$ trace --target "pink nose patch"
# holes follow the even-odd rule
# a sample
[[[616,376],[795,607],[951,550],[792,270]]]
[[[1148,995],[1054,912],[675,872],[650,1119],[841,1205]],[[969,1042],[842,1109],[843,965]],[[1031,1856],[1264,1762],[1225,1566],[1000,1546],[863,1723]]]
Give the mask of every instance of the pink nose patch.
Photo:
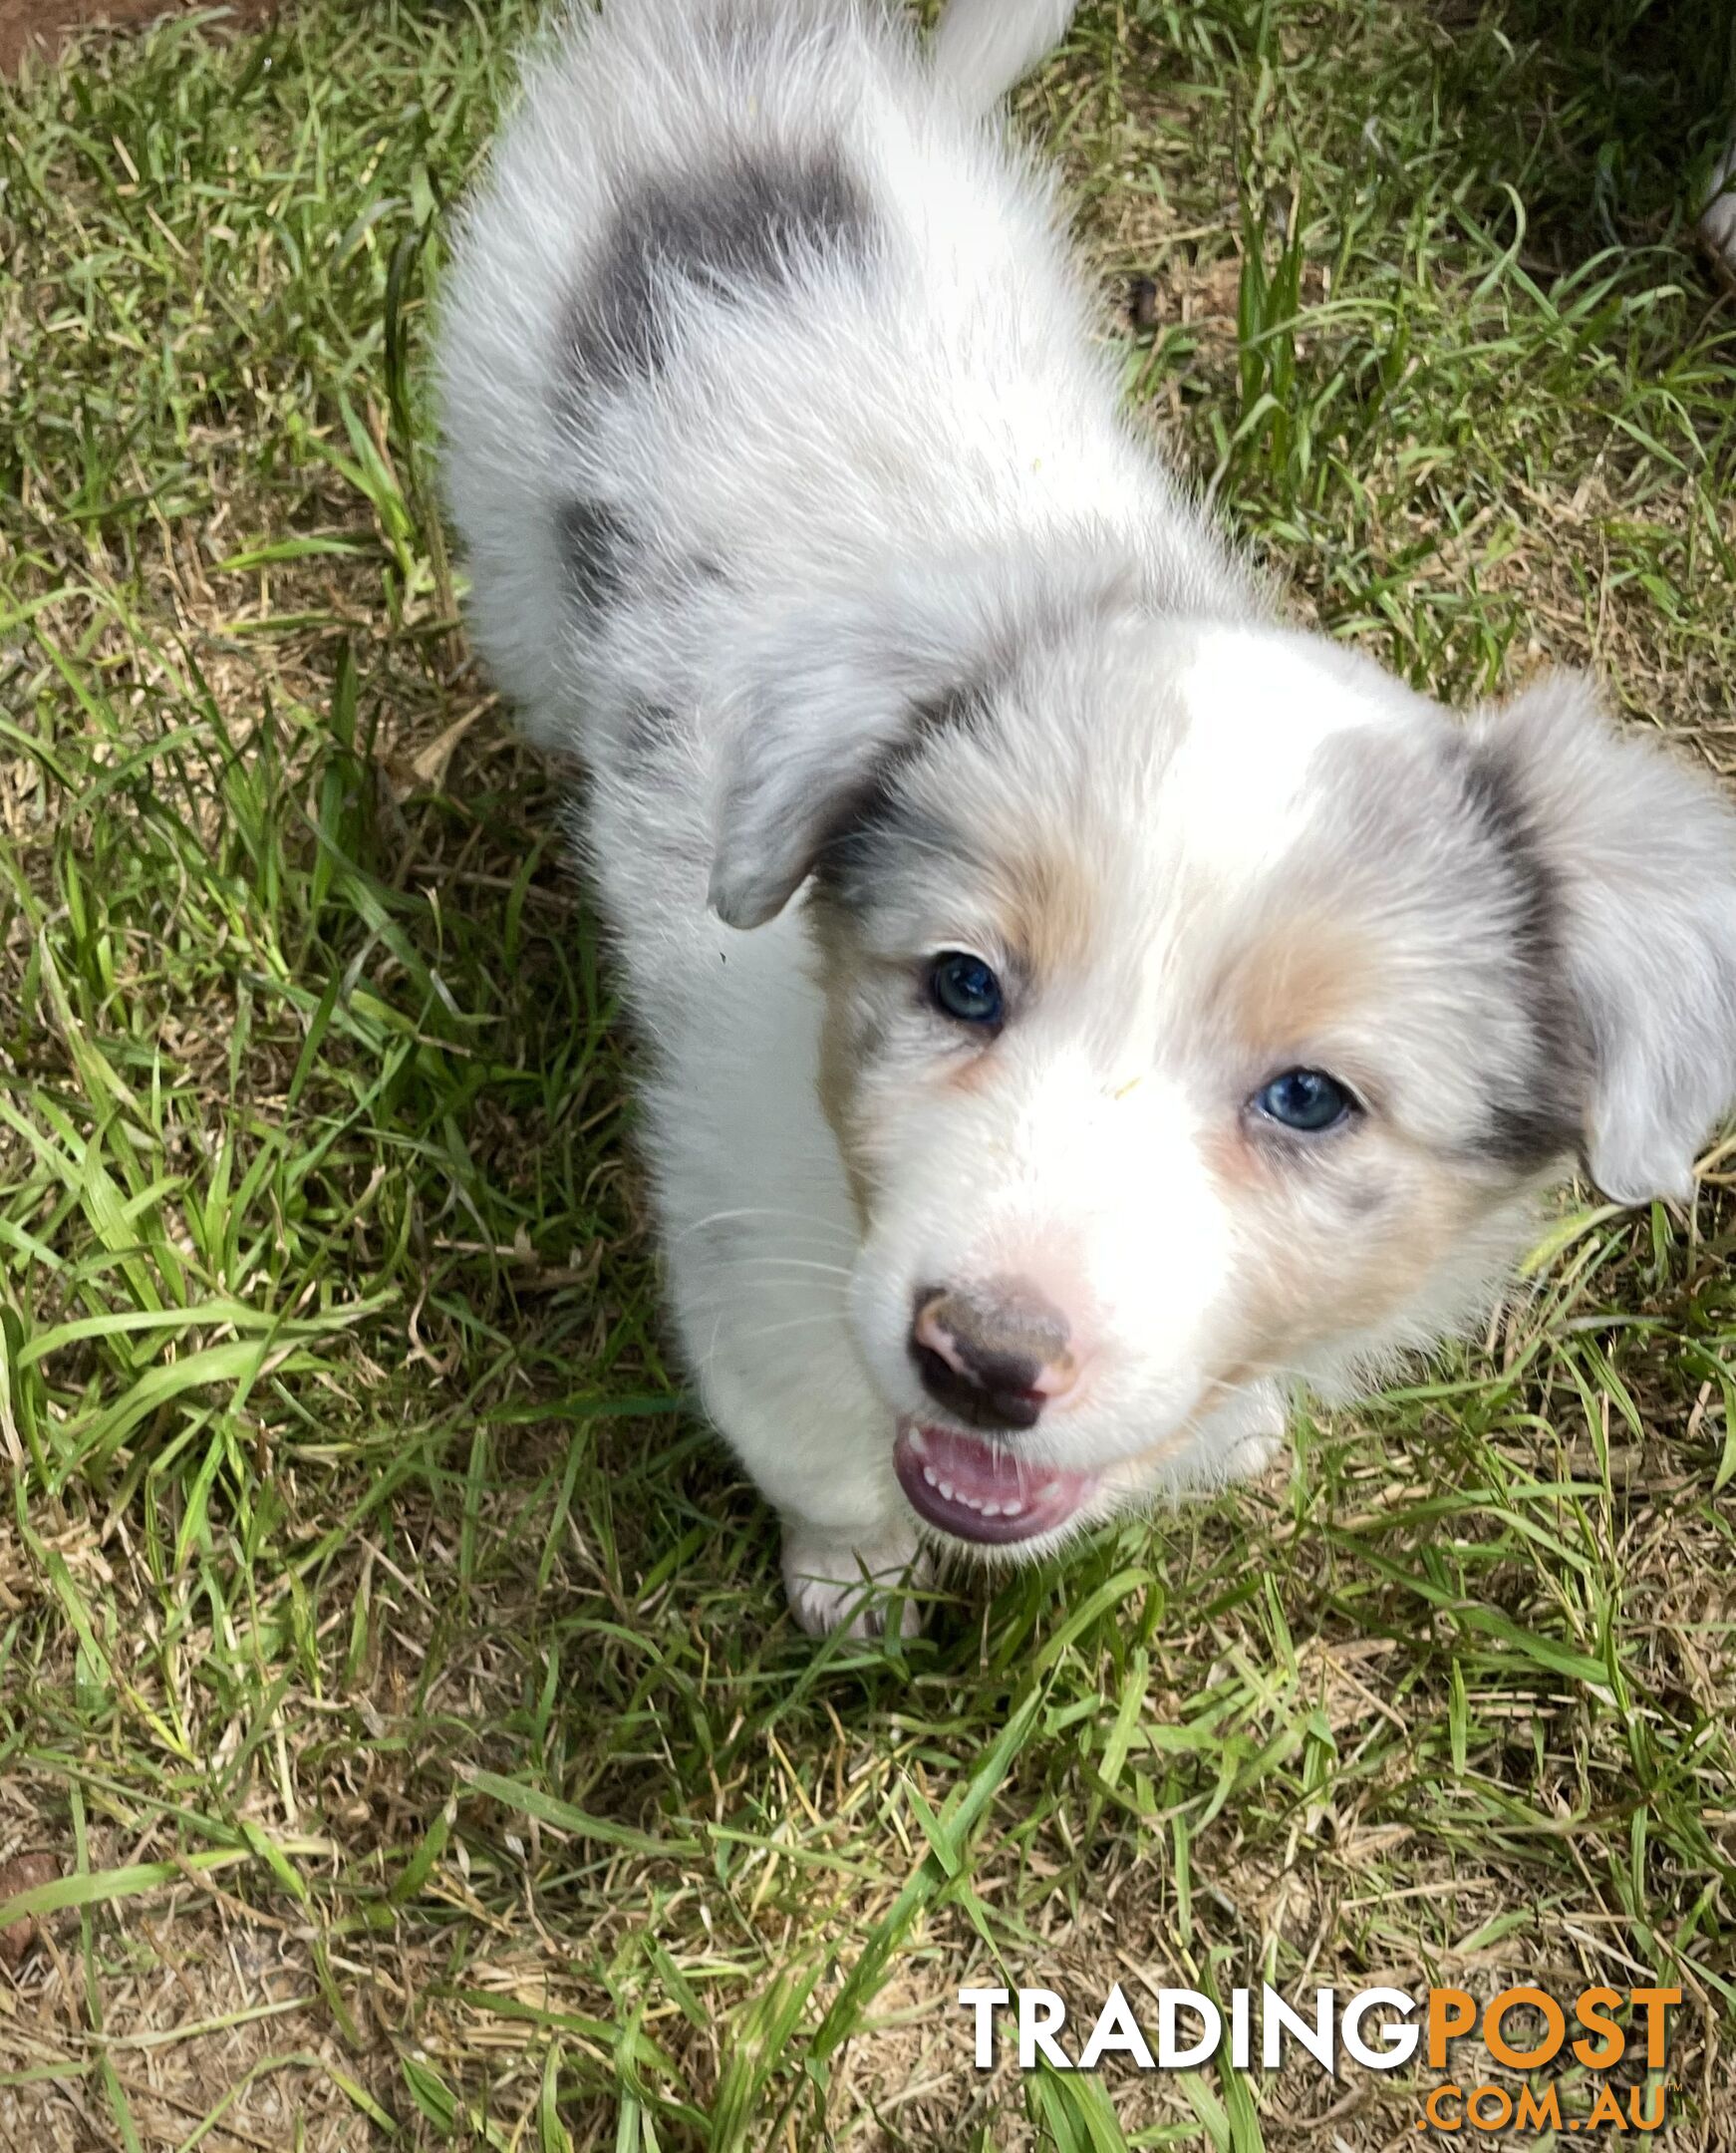
[[[990,1365],[1023,1366],[1030,1380],[1016,1386],[1034,1397],[1056,1397],[1070,1387],[1076,1372],[1067,1319],[1032,1287],[1016,1280],[995,1280],[986,1286],[933,1290],[922,1298],[912,1327],[915,1341],[944,1360],[959,1375],[981,1381]]]
[[[900,1423],[894,1454],[895,1468],[906,1497],[921,1518],[956,1538],[978,1543],[1009,1544],[1046,1533],[1069,1521],[1098,1488],[1097,1476],[1020,1458],[1005,1446],[966,1431],[907,1420]]]

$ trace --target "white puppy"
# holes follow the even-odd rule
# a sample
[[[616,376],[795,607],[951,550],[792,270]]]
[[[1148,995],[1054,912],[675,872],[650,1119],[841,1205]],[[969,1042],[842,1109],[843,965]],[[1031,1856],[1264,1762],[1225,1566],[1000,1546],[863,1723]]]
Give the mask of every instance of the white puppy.
[[[1462,723],[1352,652],[1286,628],[1123,416],[1046,177],[1002,140],[991,109],[1066,21],[1064,0],[955,0],[926,55],[902,19],[850,0],[613,0],[575,15],[536,67],[463,225],[444,291],[441,373],[449,500],[469,556],[477,643],[535,739],[584,759],[580,835],[651,1064],[643,1120],[679,1332],[711,1414],[783,1519],[785,1579],[805,1626],[874,1622],[864,1581],[905,1575],[923,1543],[1029,1556],[1124,1506],[1268,1462],[1296,1383],[1335,1396],[1484,1309],[1527,1232],[1536,1191],[1577,1154],[1614,1197],[1690,1196],[1695,1148],[1736,1089],[1736,822],[1709,784],[1599,719],[1587,686],[1561,677]]]

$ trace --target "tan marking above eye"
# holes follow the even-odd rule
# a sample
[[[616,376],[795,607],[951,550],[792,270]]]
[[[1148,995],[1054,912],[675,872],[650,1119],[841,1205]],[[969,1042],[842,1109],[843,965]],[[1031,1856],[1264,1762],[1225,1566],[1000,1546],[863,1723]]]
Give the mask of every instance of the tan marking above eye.
[[[1041,852],[1029,852],[1006,872],[1005,886],[996,899],[996,919],[1003,947],[1016,952],[1034,982],[1058,979],[1084,968],[1092,952],[1098,904],[1096,881],[1084,852],[1072,849],[1062,831],[1048,832]]]
[[[1313,914],[1267,930],[1256,940],[1227,955],[1210,999],[1251,1061],[1263,1068],[1295,1054],[1302,1045],[1366,1014],[1378,995],[1380,966],[1372,941],[1340,922]]]

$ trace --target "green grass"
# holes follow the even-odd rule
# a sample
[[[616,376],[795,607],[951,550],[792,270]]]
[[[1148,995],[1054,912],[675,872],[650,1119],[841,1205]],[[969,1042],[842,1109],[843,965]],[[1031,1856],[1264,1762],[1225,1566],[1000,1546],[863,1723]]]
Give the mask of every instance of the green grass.
[[[0,1994],[0,2145],[144,2147],[1071,2147],[1365,2148],[1410,2143],[1427,2077],[978,2077],[957,1986],[1019,1979],[1093,2002],[1144,1984],[1680,1983],[1672,2148],[1736,2144],[1736,1712],[1735,1153],[1713,1156],[1694,1216],[1565,1207],[1526,1299],[1485,1343],[1363,1411],[1298,1427],[1296,1478],[1107,1534],[1075,1563],[939,1603],[927,1638],[892,1653],[801,1640],[781,1609],[769,1522],[691,1413],[665,1355],[623,1081],[631,1063],[585,904],[558,857],[555,779],[516,746],[466,658],[435,524],[420,382],[442,217],[485,140],[524,6],[311,0],[265,37],[179,23],[0,95],[0,1858],[46,1852],[62,1874],[14,1903],[46,1936]],[[1132,394],[1315,618],[1456,700],[1555,662],[1596,662],[1621,706],[1727,771],[1736,764],[1736,315],[1692,255],[1681,203],[1728,59],[1714,4],[1427,9],[1399,0],[1133,0],[1094,8],[1019,111],[1066,158],[1110,304],[1133,273],[1157,282],[1157,333],[1122,337]]]

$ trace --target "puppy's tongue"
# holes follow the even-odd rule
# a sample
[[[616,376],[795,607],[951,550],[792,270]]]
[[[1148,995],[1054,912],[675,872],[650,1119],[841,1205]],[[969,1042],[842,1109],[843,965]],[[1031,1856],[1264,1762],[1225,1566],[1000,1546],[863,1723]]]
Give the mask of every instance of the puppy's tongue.
[[[899,1423],[894,1462],[906,1498],[924,1519],[957,1538],[983,1543],[1011,1544],[1051,1530],[1068,1520],[1097,1488],[1096,1476],[1023,1460],[1006,1446],[968,1432],[907,1421]]]

